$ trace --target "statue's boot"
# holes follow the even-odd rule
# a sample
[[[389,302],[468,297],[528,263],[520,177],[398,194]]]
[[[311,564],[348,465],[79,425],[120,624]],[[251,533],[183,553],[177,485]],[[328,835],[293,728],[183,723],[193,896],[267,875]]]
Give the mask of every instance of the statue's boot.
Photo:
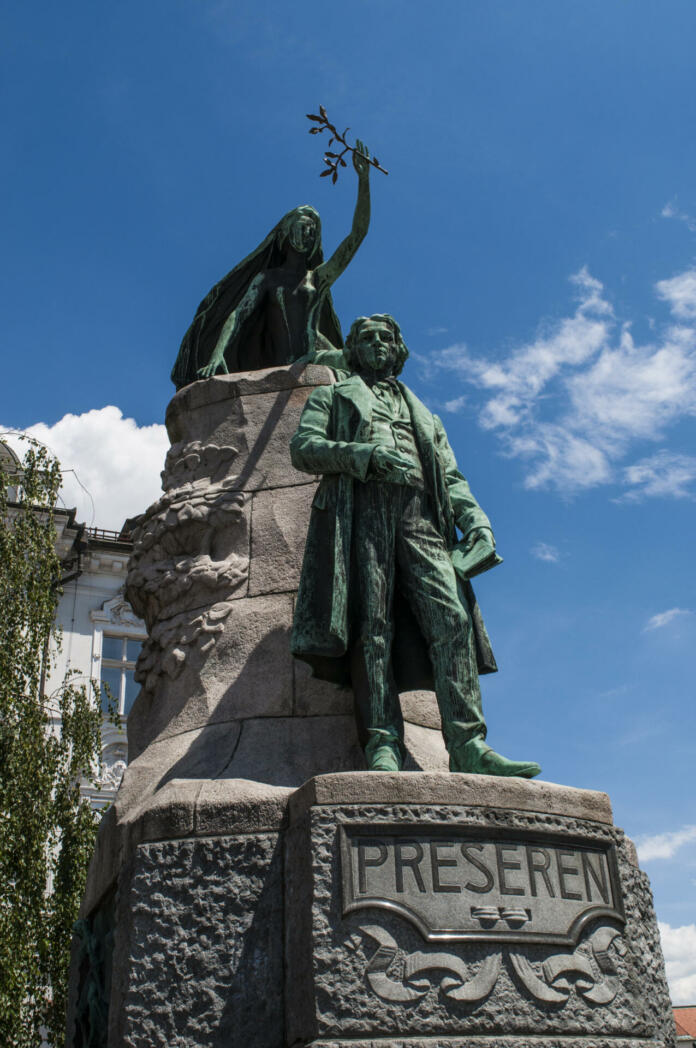
[[[382,731],[372,732],[365,748],[366,759],[369,770],[388,772],[397,772],[402,769],[403,763],[402,748],[398,738]]]
[[[447,743],[450,757],[449,764],[450,771],[499,776],[531,778],[542,772],[539,763],[511,760],[497,753],[480,737],[475,737],[465,741],[457,740],[456,734],[451,734]]]

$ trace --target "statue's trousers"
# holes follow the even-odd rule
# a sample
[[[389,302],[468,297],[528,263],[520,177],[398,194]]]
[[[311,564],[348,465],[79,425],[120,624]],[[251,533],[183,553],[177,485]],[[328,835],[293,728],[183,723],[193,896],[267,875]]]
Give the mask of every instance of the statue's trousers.
[[[461,741],[486,734],[470,619],[459,598],[455,573],[443,537],[439,533],[427,495],[418,489],[376,480],[354,484],[354,615],[353,634],[355,641],[351,666],[359,724],[367,737],[385,733],[402,740],[403,725],[392,664],[394,586],[398,586],[413,611],[428,648],[443,726],[457,722],[457,738]]]

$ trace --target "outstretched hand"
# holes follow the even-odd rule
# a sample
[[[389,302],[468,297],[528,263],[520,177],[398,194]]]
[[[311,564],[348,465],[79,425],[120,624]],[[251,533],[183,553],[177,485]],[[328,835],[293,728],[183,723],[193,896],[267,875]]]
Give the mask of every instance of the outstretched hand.
[[[361,140],[356,139],[355,149],[352,154],[353,165],[359,177],[365,177],[369,175],[369,171],[370,165],[369,161],[370,157],[369,151]]]

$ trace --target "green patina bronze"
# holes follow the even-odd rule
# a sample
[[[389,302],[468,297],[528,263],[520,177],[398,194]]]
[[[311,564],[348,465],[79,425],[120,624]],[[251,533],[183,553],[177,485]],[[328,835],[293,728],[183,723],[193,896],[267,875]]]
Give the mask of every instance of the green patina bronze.
[[[328,261],[323,260],[320,217],[308,204],[292,210],[275,226],[261,244],[215,286],[202,301],[184,337],[171,375],[177,390],[198,379],[216,374],[259,369],[288,364],[299,359],[341,368],[345,366],[341,352],[343,341],[331,298],[331,286],[350,263],[367,232],[370,218],[369,152],[360,141],[352,162],[358,176],[358,193],[352,229]]]
[[[541,771],[537,763],[508,761],[487,747],[478,676],[498,669],[471,585],[454,567],[472,563],[471,550],[484,548],[470,574],[497,563],[491,526],[459,470],[441,423],[397,377],[408,355],[398,325],[388,314],[355,320],[343,351],[350,374],[331,386],[320,387],[311,394],[290,447],[294,467],[323,477],[313,504],[292,633],[292,653],[310,664],[317,677],[354,686],[358,726],[369,767],[375,770],[400,770],[404,760],[403,725],[398,691],[435,688],[452,771],[532,777]]]

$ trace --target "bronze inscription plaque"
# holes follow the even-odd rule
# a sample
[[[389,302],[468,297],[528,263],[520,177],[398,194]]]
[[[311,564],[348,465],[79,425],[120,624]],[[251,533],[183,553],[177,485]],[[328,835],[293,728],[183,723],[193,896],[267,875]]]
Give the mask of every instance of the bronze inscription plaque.
[[[525,836],[511,832],[501,836],[465,827],[437,825],[372,825],[341,825],[343,913],[375,907],[394,911],[412,923],[427,941],[478,940],[575,945],[585,925],[601,916],[625,923],[613,843],[558,836]]]

